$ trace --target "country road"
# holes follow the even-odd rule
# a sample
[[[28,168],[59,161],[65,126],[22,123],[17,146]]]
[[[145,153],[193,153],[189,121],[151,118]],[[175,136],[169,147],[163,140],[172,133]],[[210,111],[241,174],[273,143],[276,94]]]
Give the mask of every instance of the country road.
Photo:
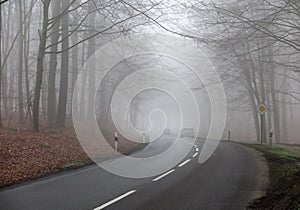
[[[104,209],[127,210],[241,210],[245,209],[300,210],[300,0],[83,0],[0,0],[0,210],[99,210]]]
[[[262,194],[266,183],[261,181],[266,179],[266,173],[264,163],[260,158],[258,153],[243,146],[222,142],[213,155],[206,163],[200,165],[197,161],[203,142],[197,141],[193,148],[184,160],[175,167],[165,173],[149,178],[138,179],[124,178],[111,174],[96,166],[92,166],[81,169],[47,177],[36,181],[22,184],[9,188],[0,191],[0,210],[56,210],[123,209],[127,210],[138,209],[235,209],[244,209],[249,201]],[[158,153],[162,149],[166,148],[165,144],[157,143],[148,145],[143,151],[138,152],[135,156],[147,156]]]

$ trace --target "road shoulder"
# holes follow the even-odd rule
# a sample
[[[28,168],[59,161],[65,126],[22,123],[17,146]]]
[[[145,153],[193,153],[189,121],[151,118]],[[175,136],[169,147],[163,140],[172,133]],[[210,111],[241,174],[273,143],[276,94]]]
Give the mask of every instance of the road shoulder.
[[[300,209],[300,168],[299,164],[300,162],[300,158],[299,154],[278,147],[270,148],[266,146],[258,145],[247,145],[253,148],[262,153],[268,164],[269,170],[270,183],[268,188],[266,194],[260,198],[256,199],[252,202],[250,204],[248,208],[251,209]]]
[[[253,203],[255,200],[260,198],[266,195],[268,186],[269,186],[269,170],[268,163],[262,152],[246,145],[241,144],[237,143],[229,142],[230,143],[239,146],[253,154],[254,159],[255,158],[257,165],[257,172],[256,176],[257,178],[256,186],[253,188],[257,190],[253,190],[251,195],[250,195],[248,203]]]

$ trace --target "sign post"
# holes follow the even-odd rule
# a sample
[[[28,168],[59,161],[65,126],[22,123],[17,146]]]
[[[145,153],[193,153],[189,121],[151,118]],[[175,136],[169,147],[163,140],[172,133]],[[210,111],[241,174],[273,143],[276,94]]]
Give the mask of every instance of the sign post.
[[[261,118],[260,116],[261,122],[261,133],[260,131],[261,135],[260,140],[261,140],[261,144],[263,143],[264,129],[263,131],[264,127],[263,125],[264,123],[264,115],[266,111],[266,108],[264,104],[262,104],[258,106],[258,113],[259,111]]]
[[[115,152],[117,152],[118,148],[118,134],[116,131],[114,135],[115,147]]]

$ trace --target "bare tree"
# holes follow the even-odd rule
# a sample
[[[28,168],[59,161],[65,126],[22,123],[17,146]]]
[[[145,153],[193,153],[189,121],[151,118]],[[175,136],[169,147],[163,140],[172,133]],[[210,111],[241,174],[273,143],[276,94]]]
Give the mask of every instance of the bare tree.
[[[54,127],[55,123],[56,111],[56,84],[55,86],[56,75],[58,54],[54,53],[50,55],[49,73],[48,80],[48,87],[47,108],[47,124],[49,128]],[[61,21],[59,15],[60,15],[61,1],[57,0],[53,0],[52,3],[52,16],[51,21],[53,22],[54,26],[52,27],[51,38],[51,44],[52,46],[50,50],[54,52],[58,50],[58,45],[57,43],[59,39],[60,35],[60,23]]]
[[[0,8],[0,128],[3,128],[2,117],[2,102],[1,98],[3,97],[1,97],[2,91],[2,3],[3,3],[5,2],[1,1]]]
[[[62,18],[62,52],[61,66],[60,85],[59,93],[58,106],[56,120],[55,126],[58,127],[65,127],[66,113],[67,102],[68,92],[68,82],[69,60],[69,50],[65,50],[69,48],[69,28],[68,30],[69,24],[69,13],[66,13]],[[69,6],[70,2],[70,0],[64,0],[62,4],[62,10],[66,10]]]
[[[49,21],[49,8],[51,0],[45,0],[41,3],[43,3],[43,19],[42,28],[39,32],[39,37],[40,37],[38,54],[37,59],[36,79],[34,95],[33,108],[32,113],[33,111],[33,130],[35,131],[39,131],[39,117],[40,97],[42,84],[44,67],[44,60],[45,52],[47,37],[47,29]]]
[[[22,124],[24,120],[24,114],[23,107],[24,109],[23,100],[23,81],[24,53],[24,30],[23,19],[24,19],[23,15],[23,11],[24,3],[22,0],[18,0],[19,16],[19,29],[20,27],[19,41],[18,50],[19,48],[18,63],[18,104],[19,110],[18,108],[19,116],[19,123]]]

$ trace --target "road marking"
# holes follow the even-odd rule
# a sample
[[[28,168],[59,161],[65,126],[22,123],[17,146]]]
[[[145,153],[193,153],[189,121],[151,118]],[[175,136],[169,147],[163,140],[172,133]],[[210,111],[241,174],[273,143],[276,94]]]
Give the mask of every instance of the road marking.
[[[199,150],[199,148],[196,148],[196,152],[200,151]]]
[[[175,171],[173,168],[172,170],[171,170],[160,176],[152,180],[153,181],[157,181],[161,179]]]
[[[196,152],[193,156],[194,159],[198,154],[198,152]]]
[[[128,192],[108,202],[98,207],[93,209],[94,210],[101,210],[113,204],[114,203],[115,203],[120,200],[136,192],[136,190],[132,190]]]
[[[195,148],[198,146],[194,145]]]
[[[190,159],[189,159],[185,161],[178,166],[181,167],[185,165],[186,164],[192,160]]]

